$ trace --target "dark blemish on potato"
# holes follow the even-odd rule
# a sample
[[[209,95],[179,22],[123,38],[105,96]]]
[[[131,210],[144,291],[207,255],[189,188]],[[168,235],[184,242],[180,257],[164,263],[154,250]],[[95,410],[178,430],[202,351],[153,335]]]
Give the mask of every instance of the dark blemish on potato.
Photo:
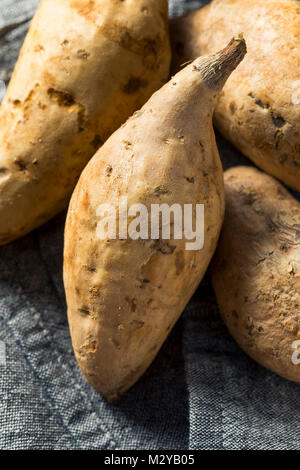
[[[231,114],[235,114],[237,107],[236,109],[236,104],[233,102],[230,103],[230,108]]]
[[[66,107],[70,107],[74,105],[75,105],[75,100],[73,96],[69,93],[62,91],[56,90],[53,88],[49,88],[47,91],[49,98],[53,101],[57,102],[59,106]]]
[[[273,123],[276,128],[282,128],[286,123],[285,119],[281,116],[278,116],[271,112],[271,116]]]
[[[193,184],[195,181],[194,177],[186,177],[186,179],[188,182]]]
[[[136,311],[137,303],[135,298],[130,299],[127,295],[125,298],[126,302],[130,305],[131,311],[134,312]]]
[[[44,104],[40,102],[38,102],[38,107],[43,110],[47,109],[47,106]]]
[[[24,103],[28,103],[31,102],[36,93],[34,89],[32,89],[28,94],[24,102]],[[40,85],[37,83],[36,85],[35,83],[35,88],[39,88]]]
[[[264,331],[263,327],[259,326],[261,327],[257,327],[259,328],[257,329],[259,333],[265,332]]]
[[[100,294],[100,287],[98,286],[93,286],[89,288],[89,292],[90,296],[95,298],[99,296]]]
[[[77,57],[82,60],[87,60],[90,55],[91,54],[87,52],[87,51],[83,49],[79,49],[77,52]]]
[[[89,272],[96,272],[96,267],[94,266],[88,265],[84,265],[84,268]]]
[[[173,246],[162,240],[158,240],[153,243],[153,245],[154,249],[159,252],[166,255],[172,254],[175,251],[176,247],[177,246]]]
[[[81,108],[78,113],[78,131],[79,133],[84,131],[85,115],[84,109],[82,108]]]
[[[107,178],[108,177],[110,177],[112,173],[113,169],[114,168],[110,165],[108,165],[105,170]]]
[[[136,77],[131,77],[127,83],[123,86],[122,91],[127,94],[132,94],[136,92],[142,88],[146,87],[148,85],[147,81],[141,79]]]
[[[78,129],[79,133],[84,131],[85,114],[85,110],[83,106],[79,103],[77,103],[73,95],[67,92],[54,89],[55,88],[49,88],[47,91],[48,97],[49,95],[50,100],[58,104],[58,106],[65,108],[70,108],[74,107],[74,111],[77,111]]]
[[[41,45],[39,44],[34,47],[34,52],[41,52],[45,50],[45,48]]]
[[[265,262],[266,261],[266,257],[262,257],[264,258],[260,258],[256,263],[257,266],[260,264]]]
[[[20,100],[16,99],[17,100],[13,100],[13,105],[16,107],[20,107],[22,104]]]
[[[253,323],[249,324],[248,322],[245,327],[248,332],[248,335],[251,336],[252,336],[253,331],[254,327],[254,324]]]
[[[205,149],[205,148],[203,143],[200,141],[199,142],[200,147],[202,151],[203,153]]]
[[[258,104],[256,105],[261,107],[259,108],[265,109],[269,109],[270,107],[270,105],[266,103],[264,103],[260,100],[257,100],[256,99],[255,104]]]
[[[268,104],[263,103],[262,101],[258,99],[259,100],[255,100],[255,104],[262,108],[263,109],[269,109],[270,107],[270,105]]]
[[[145,323],[143,321],[134,319],[135,320],[132,320],[131,324],[134,328],[134,329],[138,330],[136,329],[141,329],[144,325]]]
[[[87,307],[83,306],[85,307],[78,308],[78,311],[82,314],[89,316],[90,315],[90,311]]]
[[[278,150],[284,136],[283,135],[281,128],[279,130],[278,128],[274,135],[275,145],[276,150]]]
[[[170,192],[167,188],[160,186],[159,186],[155,188],[154,191],[155,196],[159,197],[160,195],[169,194]]]
[[[125,145],[125,149],[127,150],[131,150],[132,146],[132,143],[128,141],[123,141],[124,145]]]
[[[248,335],[251,336],[252,336],[252,333],[254,328],[253,319],[250,317],[248,317],[247,323],[245,327],[248,332]]]
[[[266,103],[263,103],[262,100],[256,98],[254,94],[251,92],[247,95],[250,97],[255,100],[255,104],[262,108],[263,109],[269,109],[270,107],[270,105]]]
[[[176,253],[175,261],[176,271],[176,275],[178,275],[183,271],[185,264],[184,259],[184,255],[183,251],[180,251]]]
[[[150,283],[150,280],[146,278],[142,278],[144,279],[139,279],[139,283],[140,283],[138,287],[141,289],[142,289],[146,286],[145,285]]]
[[[66,46],[69,45],[69,42],[66,38],[61,44],[62,46]]]
[[[17,160],[14,162],[17,167],[18,167],[19,171],[26,171],[27,169],[27,163],[22,160]]]
[[[6,168],[0,168],[0,175],[6,174],[8,171],[8,169]]]
[[[103,142],[99,134],[96,134],[94,138],[91,142],[91,143],[96,150],[100,148],[103,144]]]

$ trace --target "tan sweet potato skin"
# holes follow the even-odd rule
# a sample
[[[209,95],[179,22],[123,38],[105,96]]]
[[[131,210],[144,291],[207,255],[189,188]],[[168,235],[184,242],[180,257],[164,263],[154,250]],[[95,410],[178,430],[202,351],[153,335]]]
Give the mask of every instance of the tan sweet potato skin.
[[[69,321],[74,351],[80,367],[87,381],[110,400],[114,400],[135,383],[152,361],[205,273],[216,246],[224,214],[223,174],[212,126],[212,110],[216,92],[208,89],[204,83],[199,81],[199,72],[191,65],[153,96],[146,105],[109,139],[89,163],[82,174],[72,197],[67,219],[65,235],[64,276]],[[185,246],[186,240],[116,240],[102,241],[96,238],[96,211],[99,204],[108,202],[118,207],[118,200],[121,195],[128,196],[128,207],[135,203],[142,203],[150,210],[150,204],[205,204],[205,246],[201,251],[186,251]]]
[[[212,276],[213,284],[222,316],[231,334],[244,351],[259,363],[284,377],[293,381],[300,382],[300,365],[293,364],[292,359],[294,341],[300,340],[300,204],[273,178],[253,168],[247,167],[236,167],[225,172],[226,215],[219,243],[212,266]]]
[[[232,74],[225,87],[216,108],[214,119],[217,129],[258,166],[296,190],[300,191],[300,8],[300,3],[290,0],[214,0],[211,4],[184,17],[173,21],[171,31],[174,55],[173,68],[174,73],[179,69],[181,64],[202,54],[210,53],[232,36],[243,32],[248,48],[247,56],[239,68]]]
[[[136,110],[140,108],[168,77],[170,58],[167,17],[167,0],[98,0],[94,1],[72,0],[42,0],[29,30],[0,112],[0,245],[7,243],[25,234],[41,224],[66,207],[71,193],[83,168],[103,142]]]

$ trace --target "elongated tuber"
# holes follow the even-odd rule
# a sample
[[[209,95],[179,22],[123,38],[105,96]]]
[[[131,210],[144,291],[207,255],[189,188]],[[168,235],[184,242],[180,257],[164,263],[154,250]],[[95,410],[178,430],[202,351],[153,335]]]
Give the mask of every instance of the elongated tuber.
[[[70,196],[85,165],[107,138],[135,111],[140,108],[168,77],[170,58],[167,17],[167,0],[94,0],[42,0],[32,23],[5,97],[0,109],[0,245],[10,242],[39,226],[67,206]]]
[[[86,380],[98,391],[111,400],[116,399],[135,383],[151,363],[204,275],[216,246],[224,216],[223,174],[212,125],[212,115],[216,97],[230,74],[244,57],[247,48],[243,39],[235,39],[220,53],[198,59],[177,75],[151,98],[148,103],[108,140],[92,159],[82,174],[71,200],[65,231],[64,279],[68,308],[68,316],[75,355]],[[171,208],[182,214],[184,205],[193,205],[192,221],[194,227],[196,205],[204,204],[204,247],[186,248],[186,236],[176,237],[173,232],[168,236],[150,234],[150,230],[137,236],[125,236],[131,232],[132,212],[125,227],[119,210],[121,198],[125,198],[129,208],[152,214],[152,207]],[[103,210],[108,204],[115,207],[115,226],[122,227],[122,236],[114,239],[97,236]],[[173,224],[169,220],[167,228]]]

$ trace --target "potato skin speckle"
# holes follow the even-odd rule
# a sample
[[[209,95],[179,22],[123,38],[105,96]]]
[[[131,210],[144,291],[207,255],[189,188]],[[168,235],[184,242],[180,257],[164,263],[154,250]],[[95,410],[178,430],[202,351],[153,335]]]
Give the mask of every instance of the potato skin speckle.
[[[292,363],[293,343],[300,340],[300,205],[279,182],[267,175],[251,167],[236,167],[225,172],[226,216],[219,243],[212,266],[212,281],[222,316],[232,336],[247,354],[259,363],[289,380],[300,382],[300,366]]]

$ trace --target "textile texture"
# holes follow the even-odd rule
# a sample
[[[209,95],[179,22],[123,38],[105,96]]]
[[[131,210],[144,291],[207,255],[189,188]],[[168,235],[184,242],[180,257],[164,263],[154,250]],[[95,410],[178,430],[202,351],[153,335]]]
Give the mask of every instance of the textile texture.
[[[87,385],[82,377],[73,354],[68,328],[62,276],[63,233],[65,218],[65,212],[23,239],[0,249],[0,449],[171,449],[300,449],[300,433],[299,384],[288,382],[258,365],[244,354],[229,335],[220,317],[208,275],[202,283],[152,365],[139,382],[115,405],[110,404]],[[30,19],[38,5],[38,0],[0,0],[0,80],[8,82]],[[224,168],[237,164],[251,163],[217,133],[217,138]],[[179,15],[199,7],[209,2],[193,0],[170,0],[170,16]]]

